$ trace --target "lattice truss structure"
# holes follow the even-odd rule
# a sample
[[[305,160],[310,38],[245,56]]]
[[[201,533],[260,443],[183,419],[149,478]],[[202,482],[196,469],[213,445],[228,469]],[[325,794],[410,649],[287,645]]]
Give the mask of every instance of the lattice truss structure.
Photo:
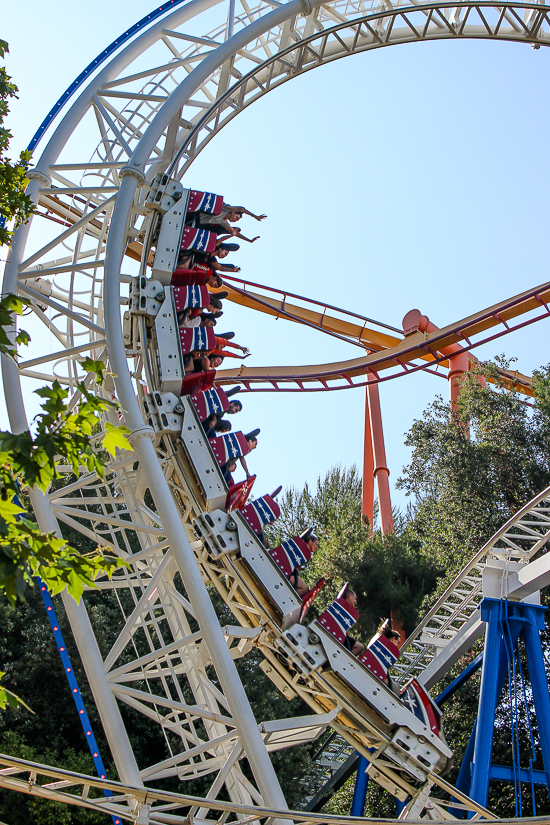
[[[404,645],[402,655],[395,667],[396,678],[402,683],[414,676],[428,688],[436,683],[484,633],[484,624],[480,618],[478,608],[484,596],[484,577],[497,570],[503,573],[503,592],[492,594],[497,598],[527,598],[538,592],[547,580],[540,575],[548,566],[548,559],[544,557],[535,558],[550,542],[550,490],[546,489],[525,506],[492,537],[463,569],[425,617]]]
[[[96,74],[56,126],[33,172],[29,192],[38,204],[38,215],[16,234],[3,287],[30,300],[32,316],[25,324],[34,338],[28,356],[4,365],[6,398],[13,430],[27,426],[20,383],[60,381],[78,400],[77,378],[108,398],[115,396],[122,371],[112,352],[123,344],[109,328],[106,298],[107,242],[111,241],[118,278],[117,238],[124,250],[116,310],[119,316],[128,303],[127,286],[133,276],[147,274],[157,217],[144,207],[149,185],[160,172],[179,180],[204,146],[241,110],[292,77],[338,58],[383,46],[420,40],[463,37],[513,40],[538,47],[550,43],[549,6],[537,3],[371,3],[333,2],[321,5],[304,0],[249,5],[245,0],[190,0],[143,29]],[[329,725],[360,751],[386,748],[390,739],[389,727],[355,707],[353,695],[338,690],[331,678],[290,672],[281,666],[273,611],[263,600],[256,584],[227,552],[213,560],[195,526],[207,506],[194,469],[178,441],[177,428],[154,439],[156,468],[143,456],[150,433],[145,421],[132,419],[130,400],[121,399],[137,453],[119,453],[104,479],[85,473],[45,498],[33,493],[33,504],[42,528],[55,530],[59,522],[124,558],[129,563],[100,588],[119,604],[119,635],[111,650],[100,650],[84,606],[64,601],[122,781],[133,787],[174,775],[183,780],[210,778],[206,800],[190,809],[195,819],[205,819],[210,801],[227,792],[232,803],[248,806],[277,803],[242,773],[242,756],[254,762],[213,666],[220,658],[211,648],[218,632],[234,660],[258,646],[265,657],[265,669],[285,696],[301,695],[315,713],[312,717],[261,724],[258,729],[269,751],[317,738]],[[205,638],[174,545],[190,547],[203,579],[232,611],[235,622]],[[160,730],[166,744],[166,759],[154,764],[136,766],[128,733],[122,725],[117,702],[129,705]],[[155,366],[144,344],[145,330],[125,330],[133,393],[142,402],[155,377]],[[413,801],[408,814],[416,817],[424,808],[433,784],[449,791],[447,784],[429,770],[422,781],[395,776],[382,758],[372,757],[377,771]],[[415,338],[404,353],[339,373],[347,386],[366,371],[439,360]],[[87,355],[104,360],[113,372],[102,388],[82,372],[81,362]],[[525,311],[546,315],[549,284],[517,299]],[[411,658],[411,667],[421,671],[432,655],[423,648]],[[132,178],[136,195],[116,203],[122,182]],[[506,326],[517,305],[490,315]],[[435,612],[423,632],[433,634],[433,621],[447,640]],[[464,587],[478,575],[478,561],[464,577]],[[455,792],[467,808],[479,814],[481,808]],[[437,817],[448,818],[447,812],[434,801]]]

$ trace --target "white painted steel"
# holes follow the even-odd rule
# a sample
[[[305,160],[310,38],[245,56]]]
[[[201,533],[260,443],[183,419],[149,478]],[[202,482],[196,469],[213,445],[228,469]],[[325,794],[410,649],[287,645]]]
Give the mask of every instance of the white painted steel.
[[[120,294],[120,282],[119,275],[126,243],[126,222],[113,222],[108,238],[105,268],[105,330],[116,391],[128,425],[132,432],[129,438],[144,469],[146,479],[181,576],[226,698],[245,752],[264,800],[272,807],[285,808],[286,804],[273,767],[255,723],[255,719],[222,632],[213,606],[196,563],[192,547],[182,527],[181,514],[173,498],[151,439],[154,432],[143,424],[143,414],[137,401],[135,391],[127,365],[127,359],[122,332],[119,298]],[[123,214],[126,206],[130,209],[139,180],[130,169],[123,179],[117,201]],[[124,183],[129,184],[125,191]]]
[[[394,670],[401,684],[415,675],[427,688],[436,683],[481,636],[485,628],[478,617],[477,610],[484,595],[496,596],[494,592],[484,594],[482,575],[491,559],[501,563],[502,590],[498,598],[533,599],[533,594],[547,582],[550,559],[547,554],[537,561],[531,562],[534,556],[550,542],[550,488],[546,488],[526,505],[497,532],[462,570],[407,640]],[[517,564],[524,568],[523,572],[518,572]],[[537,565],[531,574],[532,564]]]
[[[253,579],[242,578],[228,555],[221,572],[193,533],[192,520],[203,510],[220,506],[197,476],[196,466],[208,460],[200,449],[182,451],[171,437],[158,438],[139,406],[156,370],[150,353],[139,345],[139,323],[130,321],[130,347],[122,332],[120,284],[131,280],[120,268],[141,260],[139,272],[145,275],[157,216],[143,209],[150,181],[168,167],[180,178],[203,147],[238,113],[282,82],[334,59],[386,45],[429,39],[469,37],[549,44],[548,7],[537,3],[476,4],[410,3],[388,9],[386,3],[340,0],[325,4],[296,0],[285,3],[193,0],[150,26],[100,71],[60,121],[30,177],[29,193],[56,222],[46,223],[48,238],[37,227],[37,218],[18,231],[6,270],[3,290],[30,295],[35,320],[56,339],[52,354],[41,352],[21,365],[20,375],[60,381],[74,392],[83,353],[102,353],[107,340],[109,368],[114,377],[96,392],[119,397],[136,453],[117,456],[105,481],[86,473],[47,500],[34,497],[41,524],[50,528],[59,520],[129,560],[131,566],[101,586],[119,602],[121,613],[120,633],[114,647],[104,655],[101,669],[83,607],[68,611],[120,775],[135,787],[154,776],[178,776],[182,779],[211,775],[210,801],[194,811],[201,819],[225,786],[233,803],[286,807],[234,668],[233,657],[243,656],[255,641],[248,631],[269,618]],[[136,766],[115,699],[130,705],[163,731],[169,756],[159,765]],[[318,713],[326,710],[313,693],[336,695],[338,684],[326,676],[309,688],[294,681],[265,644],[266,670],[284,694],[302,693]],[[4,362],[4,384],[11,425],[18,432],[26,421],[17,368]],[[202,581],[210,582],[233,612],[243,636],[228,636],[220,629]],[[206,11],[218,21],[200,38],[180,30],[192,19],[197,26]],[[238,760],[246,751],[262,794],[243,776]],[[382,744],[387,738],[372,723],[368,742]],[[225,693],[210,679],[206,668],[213,661]],[[50,374],[35,373],[31,367],[53,362]],[[344,702],[354,714],[350,691],[344,691]],[[342,736],[354,738],[340,723]],[[25,251],[30,233],[30,255]]]

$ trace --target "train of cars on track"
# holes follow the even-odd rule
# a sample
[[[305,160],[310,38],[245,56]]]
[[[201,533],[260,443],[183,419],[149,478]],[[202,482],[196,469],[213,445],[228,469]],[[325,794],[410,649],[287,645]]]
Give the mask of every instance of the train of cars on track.
[[[159,175],[152,186],[146,206],[156,213],[150,237],[150,251],[143,258],[152,264],[151,278],[143,272],[132,281],[124,331],[126,346],[143,351],[148,386],[141,397],[144,416],[153,429],[177,500],[177,489],[185,489],[185,499],[180,499],[182,522],[192,522],[195,553],[205,579],[223,592],[239,626],[239,636],[263,652],[262,668],[287,699],[299,695],[316,713],[325,714],[332,727],[370,759],[369,775],[403,802],[412,797],[435,774],[444,775],[452,763],[452,755],[443,738],[440,712],[423,687],[413,679],[397,695],[387,672],[399,655],[397,645],[383,635],[375,637],[357,659],[346,646],[346,634],[359,617],[342,592],[318,618],[308,623],[305,613],[315,595],[315,589],[301,598],[289,580],[295,570],[305,564],[311,554],[301,536],[290,537],[277,548],[266,548],[262,530],[281,514],[274,496],[250,497],[254,476],[239,483],[227,482],[226,463],[248,452],[245,434],[234,432],[208,439],[202,423],[211,412],[228,410],[229,400],[225,391],[216,384],[215,370],[193,370],[194,358],[215,348],[213,329],[182,330],[177,315],[188,308],[197,311],[209,305],[208,280],[213,271],[202,265],[177,266],[182,251],[192,256],[194,250],[213,251],[217,235],[193,226],[197,203],[214,215],[224,199],[184,189],[180,183]]]

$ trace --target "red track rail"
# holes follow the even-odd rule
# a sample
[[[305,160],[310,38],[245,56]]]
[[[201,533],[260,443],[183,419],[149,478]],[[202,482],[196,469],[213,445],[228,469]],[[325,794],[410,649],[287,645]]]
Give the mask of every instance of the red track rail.
[[[447,360],[447,356],[441,355],[439,350],[458,342],[468,351],[550,316],[550,281],[538,287],[430,334],[414,333],[395,346],[370,354],[365,357],[335,364],[330,364],[307,367],[245,367],[217,372],[217,379],[221,384],[240,383],[245,391],[281,392],[328,391],[364,386],[367,382],[365,376],[371,374],[377,383],[422,370],[434,372],[433,367]],[[537,311],[535,317],[513,323],[515,317]],[[472,340],[492,327],[501,327],[496,333]],[[418,363],[419,359],[430,355],[431,360]],[[386,371],[392,374],[380,375]]]

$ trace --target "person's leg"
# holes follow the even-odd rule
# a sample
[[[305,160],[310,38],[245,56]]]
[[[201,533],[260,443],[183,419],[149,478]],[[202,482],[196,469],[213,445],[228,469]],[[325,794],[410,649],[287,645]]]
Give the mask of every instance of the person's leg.
[[[295,588],[298,595],[302,598],[308,591],[308,586],[300,576],[296,574],[296,583]]]
[[[365,646],[361,643],[357,641],[354,641],[354,643],[351,649],[351,654],[357,657],[358,657],[364,652],[365,648]]]

